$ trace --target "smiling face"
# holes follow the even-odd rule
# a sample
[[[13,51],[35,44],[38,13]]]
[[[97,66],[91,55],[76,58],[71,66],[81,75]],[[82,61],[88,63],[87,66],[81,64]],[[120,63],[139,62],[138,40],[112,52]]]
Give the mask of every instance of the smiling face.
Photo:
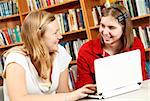
[[[101,33],[101,36],[106,46],[107,45],[112,45],[116,43],[120,42],[120,38],[121,38],[123,32],[122,27],[117,21],[114,17],[110,16],[105,16],[107,17],[102,17],[100,24],[99,32]]]
[[[51,22],[47,25],[47,28],[44,35],[43,36],[44,43],[45,43],[49,51],[50,52],[54,52],[58,50],[58,45],[59,41],[62,37],[62,35],[60,35],[59,30],[58,24],[57,20],[55,20]]]

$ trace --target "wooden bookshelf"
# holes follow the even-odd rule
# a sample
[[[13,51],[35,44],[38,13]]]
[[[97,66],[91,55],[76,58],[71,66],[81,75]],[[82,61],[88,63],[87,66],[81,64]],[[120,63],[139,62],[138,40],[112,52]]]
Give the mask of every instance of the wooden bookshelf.
[[[139,16],[131,18],[132,22],[134,20],[143,19],[149,17],[150,17],[150,14],[146,14],[146,15]]]
[[[15,14],[13,15],[12,15],[4,17],[0,17],[0,21],[7,19],[12,19],[16,17],[20,17],[20,15],[19,14]]]
[[[74,61],[71,61],[70,65],[72,65],[76,64],[76,60],[72,60]]]
[[[99,25],[95,26],[90,27],[90,30],[94,30],[97,29],[95,30],[99,29]]]
[[[67,11],[69,10],[67,9],[78,8],[80,7],[80,4],[78,0],[69,0],[71,1],[66,1],[62,3],[58,4],[55,4],[46,8],[41,9],[43,10],[50,11],[50,12],[57,13],[61,13]],[[70,7],[70,5],[71,5],[71,6]]]
[[[15,46],[22,45],[23,45],[23,42],[19,42],[21,43],[16,43],[8,45],[0,46],[0,49],[3,49]]]
[[[150,48],[146,48],[145,50],[146,52],[150,52]]]
[[[105,2],[105,0],[79,0],[81,1],[77,0],[69,0],[71,1],[67,1],[59,4],[55,4],[51,6],[49,6],[45,8],[37,9],[40,10],[44,10],[57,13],[62,12],[64,12],[69,9],[72,8],[76,8],[81,7],[83,11],[83,15],[85,24],[85,29],[72,32],[68,32],[62,35],[65,35],[77,33],[83,32],[85,31],[87,35],[87,38],[90,40],[94,38],[93,34],[98,34],[93,32],[96,32],[92,30],[96,30],[99,29],[99,26],[94,26],[93,18],[91,13],[92,11],[92,9],[90,9],[96,5],[103,5]],[[0,18],[0,22],[4,22],[5,23],[9,20],[10,20],[9,23],[11,23],[11,22],[16,24],[20,24],[21,25],[24,19],[23,20],[24,16],[25,16],[30,12],[29,8],[28,8],[26,0],[18,0],[18,4],[19,14],[17,14],[5,17]],[[135,27],[139,26],[140,25],[149,25],[150,20],[149,17],[150,19],[150,14],[147,14],[145,15],[132,18],[133,23]],[[0,49],[5,47],[1,46],[0,45]],[[7,47],[12,46],[14,45],[10,45],[6,46]],[[1,24],[0,25],[4,27],[5,25]],[[17,22],[14,22],[14,18],[15,20]],[[9,26],[5,26],[7,27],[9,27]],[[61,11],[60,10],[61,8]]]
[[[0,46],[0,50],[1,48],[0,53],[1,54],[6,50],[7,50],[12,47],[17,46],[23,45],[23,42],[19,42],[21,43],[16,43],[8,45],[2,46]]]
[[[141,16],[135,17],[131,19],[133,23],[133,27],[135,27],[135,28],[139,26],[146,27],[144,26],[149,26],[150,24],[150,14],[145,14],[147,15],[143,15]]]
[[[63,36],[76,33],[81,33],[87,31],[84,29],[80,30],[69,32],[65,32],[67,33],[62,34]]]

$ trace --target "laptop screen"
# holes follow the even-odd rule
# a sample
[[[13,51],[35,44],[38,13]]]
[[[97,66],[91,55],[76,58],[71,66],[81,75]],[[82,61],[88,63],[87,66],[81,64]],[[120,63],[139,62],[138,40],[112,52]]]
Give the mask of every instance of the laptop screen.
[[[99,94],[112,91],[119,89],[123,89],[128,86],[142,82],[142,78],[141,61],[141,57],[140,50],[134,50],[132,51],[126,52],[114,55],[107,57],[96,59],[94,62],[95,70],[95,74],[97,89],[97,93]],[[125,91],[127,91],[126,89]]]

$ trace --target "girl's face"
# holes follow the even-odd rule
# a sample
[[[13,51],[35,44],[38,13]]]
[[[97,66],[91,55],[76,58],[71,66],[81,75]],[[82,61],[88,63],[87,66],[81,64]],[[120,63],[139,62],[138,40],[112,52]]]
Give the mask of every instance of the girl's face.
[[[57,20],[55,18],[55,20],[49,23],[47,27],[47,29],[44,35],[43,34],[43,39],[46,45],[49,50],[49,52],[53,52],[58,50],[58,45],[59,41],[62,37],[62,36],[59,32],[59,28]]]
[[[106,17],[102,17],[100,24],[99,32],[100,32],[104,42],[106,45],[111,45],[115,43],[120,42],[120,38],[121,38],[123,32],[122,27],[117,21],[114,17],[108,16]]]

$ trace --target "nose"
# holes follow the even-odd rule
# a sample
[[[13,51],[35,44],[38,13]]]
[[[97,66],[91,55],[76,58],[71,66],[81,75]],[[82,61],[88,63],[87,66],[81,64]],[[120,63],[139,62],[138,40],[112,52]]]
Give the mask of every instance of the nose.
[[[57,34],[57,38],[60,39],[64,38],[63,37],[61,34]]]
[[[109,34],[109,31],[107,27],[103,28],[101,28],[100,31],[103,35],[105,35]]]

